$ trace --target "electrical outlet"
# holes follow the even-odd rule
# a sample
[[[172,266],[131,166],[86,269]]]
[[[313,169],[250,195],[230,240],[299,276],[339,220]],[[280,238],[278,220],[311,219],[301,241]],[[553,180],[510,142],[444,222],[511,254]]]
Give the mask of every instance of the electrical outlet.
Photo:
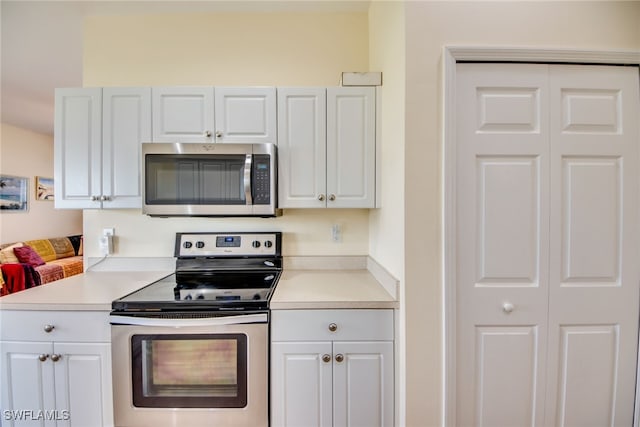
[[[332,239],[333,242],[340,242],[342,239],[342,229],[341,225],[335,223],[332,227],[331,231]]]

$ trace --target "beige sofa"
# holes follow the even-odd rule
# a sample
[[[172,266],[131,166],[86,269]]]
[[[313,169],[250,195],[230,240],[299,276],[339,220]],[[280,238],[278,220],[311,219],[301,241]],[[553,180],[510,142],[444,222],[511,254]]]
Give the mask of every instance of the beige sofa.
[[[26,241],[0,245],[0,295],[4,295],[78,274],[83,273],[82,240],[82,235],[59,237]],[[28,259],[24,258],[26,253],[31,255]],[[16,253],[13,248],[22,248]]]

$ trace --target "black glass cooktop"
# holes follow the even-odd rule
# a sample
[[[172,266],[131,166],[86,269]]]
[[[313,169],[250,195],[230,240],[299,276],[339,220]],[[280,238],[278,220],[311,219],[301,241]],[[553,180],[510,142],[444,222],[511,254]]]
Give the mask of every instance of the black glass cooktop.
[[[167,311],[198,310],[252,310],[267,309],[270,298],[280,275],[280,271],[236,271],[230,272],[220,271],[210,272],[177,272],[150,284],[141,289],[114,301],[111,308],[116,311]]]

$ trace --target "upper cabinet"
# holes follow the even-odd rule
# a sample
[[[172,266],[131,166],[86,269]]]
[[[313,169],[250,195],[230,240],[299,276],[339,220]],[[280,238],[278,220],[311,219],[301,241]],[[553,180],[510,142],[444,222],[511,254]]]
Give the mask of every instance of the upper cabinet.
[[[153,142],[223,142],[276,143],[276,90],[272,87],[247,87],[243,88],[229,87],[153,87]]]
[[[74,89],[56,89],[55,104],[54,160],[55,208],[135,208],[141,206],[140,152],[141,142],[151,140],[151,88],[72,88]]]
[[[327,207],[334,208],[374,208],[376,204],[376,91],[374,87],[333,87],[329,88],[278,88],[278,144],[279,166],[279,208],[291,208]]]

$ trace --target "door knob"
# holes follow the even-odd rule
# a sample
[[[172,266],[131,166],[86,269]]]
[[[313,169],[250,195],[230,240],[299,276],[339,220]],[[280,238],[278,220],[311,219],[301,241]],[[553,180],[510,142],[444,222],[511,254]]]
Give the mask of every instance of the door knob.
[[[319,202],[320,201],[324,201],[325,200],[325,196],[324,194],[320,194],[318,197]]]
[[[52,354],[51,356],[51,360],[54,362],[56,362],[60,360],[61,359],[61,355],[57,354]]]
[[[340,363],[343,362],[344,358],[344,355],[342,354],[337,354],[335,357],[336,362]]]
[[[221,131],[217,131],[216,134],[216,138],[221,138],[223,136],[223,132]]]
[[[50,324],[46,324],[43,329],[44,329],[45,332],[48,333],[52,332],[55,328],[54,326]]]
[[[204,136],[208,138],[209,137],[211,137],[212,133],[212,132],[207,130],[207,131],[204,132]]]
[[[512,312],[513,312],[514,308],[515,308],[513,304],[508,302],[505,302],[502,307],[504,313],[509,314]]]
[[[333,332],[337,331],[338,327],[337,324],[333,323],[331,323],[328,327],[329,331]]]
[[[40,354],[38,357],[38,359],[42,362],[46,361],[46,359],[50,356],[47,354]]]
[[[335,201],[336,197],[334,194],[332,194],[329,196],[329,200],[331,201]]]
[[[327,363],[331,361],[331,356],[328,354],[324,354],[322,357],[323,362]]]

